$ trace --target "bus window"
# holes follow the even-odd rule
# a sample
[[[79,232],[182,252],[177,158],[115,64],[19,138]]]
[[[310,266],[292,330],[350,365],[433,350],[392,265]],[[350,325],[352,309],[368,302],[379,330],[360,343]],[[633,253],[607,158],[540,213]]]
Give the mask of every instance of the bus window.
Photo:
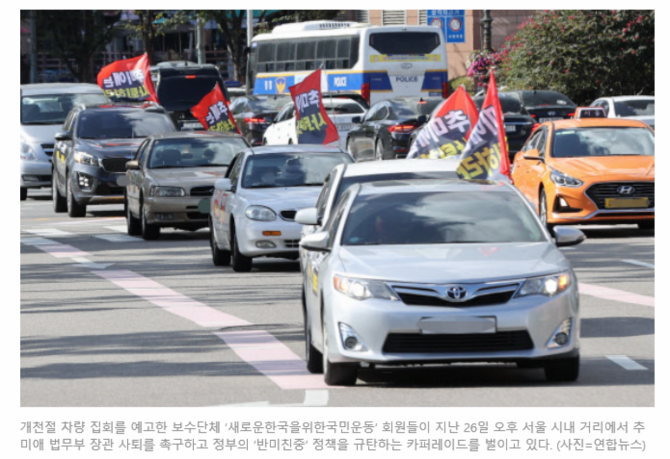
[[[381,54],[386,55],[422,55],[429,54],[441,44],[438,33],[416,32],[390,32],[388,33],[376,33],[370,34],[369,43],[372,48]]]
[[[275,50],[276,46],[275,43],[259,43],[258,60],[259,63],[274,62],[275,58]]]
[[[317,46],[317,59],[332,59],[336,57],[336,53],[337,41],[334,39],[328,39],[324,40],[319,40]]]

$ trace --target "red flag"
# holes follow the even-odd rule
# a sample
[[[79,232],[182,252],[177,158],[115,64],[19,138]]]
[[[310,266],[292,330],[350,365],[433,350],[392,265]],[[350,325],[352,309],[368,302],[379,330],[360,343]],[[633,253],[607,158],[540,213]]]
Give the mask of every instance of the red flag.
[[[213,90],[203,97],[201,101],[191,109],[192,114],[199,120],[206,130],[222,132],[235,132],[239,134],[240,132],[228,107],[229,104],[220,88],[218,83],[216,83]]]
[[[476,105],[463,86],[460,86],[453,94],[434,110],[430,120],[418,135],[410,150],[407,158],[428,158],[433,159],[455,157],[462,154],[471,131],[478,121],[478,111]]]
[[[511,179],[508,152],[504,127],[504,120],[498,96],[494,73],[491,72],[486,96],[479,115],[479,119],[472,132],[465,148],[461,162],[457,172],[463,179]]]
[[[296,108],[296,126],[299,144],[328,144],[339,140],[339,135],[336,127],[327,114],[323,105],[321,94],[321,70],[318,69],[309,75],[300,83],[290,87],[289,89]]]
[[[127,99],[142,101],[152,101],[158,103],[158,99],[150,75],[148,55],[146,53],[141,56],[124,60],[116,61],[102,68],[97,77],[98,84],[103,90],[105,96],[112,100]]]

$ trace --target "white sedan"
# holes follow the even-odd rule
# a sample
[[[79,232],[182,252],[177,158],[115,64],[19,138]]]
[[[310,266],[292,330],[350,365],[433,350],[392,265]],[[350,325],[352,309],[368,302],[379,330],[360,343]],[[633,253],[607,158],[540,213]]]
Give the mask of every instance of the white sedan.
[[[603,107],[607,114],[608,118],[619,118],[634,119],[642,121],[648,124],[655,129],[655,96],[636,95],[634,96],[620,96],[600,98],[594,101],[590,106]]]
[[[337,128],[339,136],[339,142],[331,144],[341,148],[345,150],[347,134],[354,127],[353,117],[361,117],[366,113],[366,108],[354,99],[342,96],[338,97],[331,97],[324,95],[322,99],[326,112]],[[275,145],[298,144],[296,125],[296,112],[292,101],[282,108],[273,122],[265,132],[263,140],[263,145]]]
[[[302,226],[294,221],[295,214],[300,209],[314,206],[325,179],[334,167],[340,164],[353,162],[353,158],[347,153],[337,148],[312,145],[303,146],[261,147],[242,151],[233,159],[224,178],[217,181],[210,205],[210,241],[213,263],[218,266],[226,266],[232,263],[233,269],[238,272],[250,272],[253,258],[262,256],[282,258],[297,259]]]

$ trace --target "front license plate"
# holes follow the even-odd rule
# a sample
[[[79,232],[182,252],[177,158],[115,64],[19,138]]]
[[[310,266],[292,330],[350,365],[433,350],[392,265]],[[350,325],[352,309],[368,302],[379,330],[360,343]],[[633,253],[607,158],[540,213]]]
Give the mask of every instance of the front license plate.
[[[539,118],[539,122],[542,123],[548,121],[558,120],[562,120],[564,118],[558,117],[549,117],[547,118]]]
[[[202,126],[202,124],[198,122],[196,123],[183,123],[183,127],[186,128],[194,129],[201,128]]]
[[[514,132],[516,131],[516,127],[513,125],[505,125],[505,132]]]
[[[456,317],[441,317],[427,318],[420,320],[418,324],[423,334],[461,334],[484,333],[496,333],[496,321],[494,317],[466,317],[458,316]]]
[[[648,208],[648,198],[646,197],[641,198],[607,198],[605,201],[605,208]]]
[[[349,131],[352,129],[352,125],[350,124],[338,124],[337,126],[337,130],[340,131]]]

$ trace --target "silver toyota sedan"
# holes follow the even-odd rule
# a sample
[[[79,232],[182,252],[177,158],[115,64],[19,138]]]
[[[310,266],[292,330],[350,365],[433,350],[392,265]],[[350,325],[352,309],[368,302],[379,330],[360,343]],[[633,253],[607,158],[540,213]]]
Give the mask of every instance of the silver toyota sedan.
[[[555,243],[523,196],[511,184],[489,181],[465,181],[456,179],[391,181],[352,185],[342,196],[323,230],[304,236],[299,245],[308,251],[306,268],[303,274],[305,333],[308,371],[323,374],[328,385],[354,385],[360,366],[464,362],[506,362],[543,367],[548,381],[575,381],[579,372],[579,303],[576,274],[557,246],[576,245],[586,238],[577,228],[554,227]]]

